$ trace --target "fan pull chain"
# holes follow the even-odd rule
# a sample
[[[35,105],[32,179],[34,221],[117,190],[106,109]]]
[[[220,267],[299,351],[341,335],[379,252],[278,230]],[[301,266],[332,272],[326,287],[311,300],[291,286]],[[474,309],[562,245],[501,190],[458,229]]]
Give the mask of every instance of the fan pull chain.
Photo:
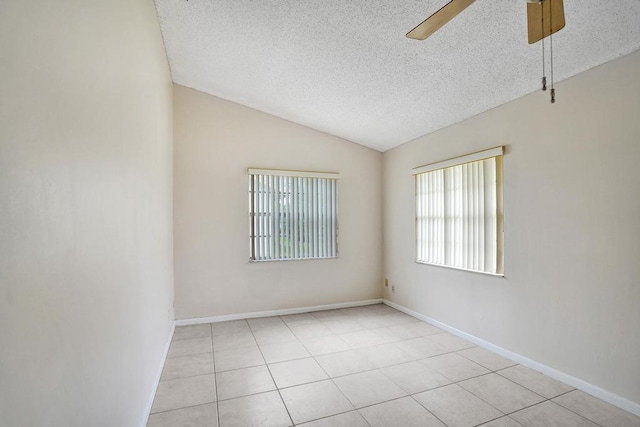
[[[540,0],[540,4],[542,9],[541,18],[542,37],[542,75],[543,73],[542,80],[542,90],[545,91],[547,90],[547,83],[545,67],[545,51],[544,28],[544,0]]]
[[[551,103],[555,103],[555,95],[554,80],[553,57],[553,28],[552,26],[553,22],[552,18],[553,18],[552,12],[553,8],[550,8],[550,63],[551,85]]]

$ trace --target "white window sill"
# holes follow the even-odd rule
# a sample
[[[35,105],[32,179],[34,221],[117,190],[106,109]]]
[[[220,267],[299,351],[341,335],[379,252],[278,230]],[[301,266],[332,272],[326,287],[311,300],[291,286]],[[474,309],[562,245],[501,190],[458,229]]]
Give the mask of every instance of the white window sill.
[[[467,272],[479,274],[489,276],[503,278],[505,277],[503,273],[500,274],[480,271],[476,270],[467,269],[440,264],[431,263],[420,261],[415,261],[416,264],[426,265],[431,266],[443,268],[447,269]]]

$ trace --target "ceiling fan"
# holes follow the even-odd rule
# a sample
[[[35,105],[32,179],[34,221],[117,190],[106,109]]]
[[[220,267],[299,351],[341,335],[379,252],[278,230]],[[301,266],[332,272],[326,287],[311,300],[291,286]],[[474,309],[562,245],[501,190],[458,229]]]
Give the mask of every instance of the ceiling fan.
[[[542,39],[542,90],[546,92],[547,82],[545,70],[545,56],[544,39],[565,27],[563,0],[527,0],[527,12],[528,44],[534,44]],[[476,0],[451,0],[421,23],[406,34],[408,38],[419,40],[425,40],[443,26],[472,4]],[[555,103],[555,94],[553,70],[553,36],[550,40],[551,88],[551,103]]]
[[[562,29],[565,25],[563,0],[527,0],[528,43],[532,44]],[[451,0],[421,23],[406,34],[407,37],[418,40],[424,40],[430,36],[452,19],[473,3],[476,0]]]

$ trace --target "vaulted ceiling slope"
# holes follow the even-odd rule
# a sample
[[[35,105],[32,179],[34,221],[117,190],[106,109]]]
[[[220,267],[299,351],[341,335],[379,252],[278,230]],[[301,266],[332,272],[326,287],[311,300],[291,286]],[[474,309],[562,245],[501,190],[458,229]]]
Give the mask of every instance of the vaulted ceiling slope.
[[[424,42],[406,38],[405,33],[447,2],[446,0],[155,0],[174,82],[226,99],[383,151],[462,120],[539,89],[542,73],[541,44],[527,45],[526,0],[479,0]],[[565,0],[566,27],[553,37],[554,71],[556,82],[640,48],[640,0]],[[562,92],[558,91],[557,102],[563,102]]]

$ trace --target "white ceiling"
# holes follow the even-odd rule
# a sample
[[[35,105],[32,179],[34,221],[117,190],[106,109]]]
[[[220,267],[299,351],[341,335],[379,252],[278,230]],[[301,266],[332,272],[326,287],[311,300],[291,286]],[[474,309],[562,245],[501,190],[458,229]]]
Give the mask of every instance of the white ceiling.
[[[407,39],[404,34],[448,1],[446,0],[155,0],[174,81],[181,84],[383,151],[467,118],[539,89],[541,77],[541,44],[527,45],[526,0],[478,0],[426,41]],[[555,81],[558,81],[640,48],[640,0],[565,0],[566,27],[553,37]],[[556,102],[564,102],[559,89]]]

